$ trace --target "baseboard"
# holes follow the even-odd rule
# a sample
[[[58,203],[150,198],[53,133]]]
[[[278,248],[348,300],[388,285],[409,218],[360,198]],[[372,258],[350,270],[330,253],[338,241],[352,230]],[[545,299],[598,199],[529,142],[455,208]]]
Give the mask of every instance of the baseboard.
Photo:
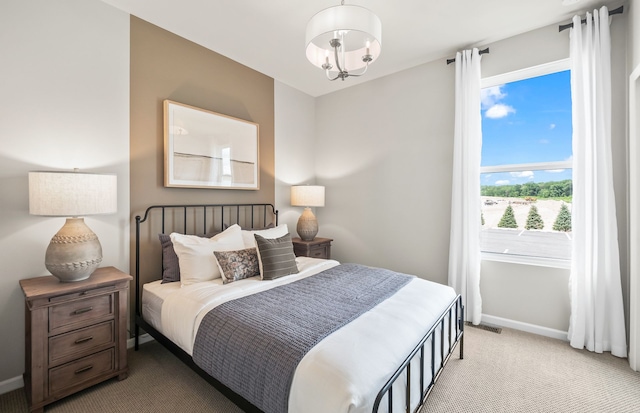
[[[565,341],[569,341],[567,337],[568,333],[565,331],[558,330],[522,322],[484,314],[482,314],[482,323],[490,325],[513,329],[527,332]]]
[[[20,388],[24,387],[24,383],[22,375],[17,377],[11,378],[0,382],[0,395],[3,394],[7,393]]]
[[[139,340],[139,344],[143,344],[154,340],[154,338],[147,333],[145,334],[140,335]],[[127,348],[130,349],[134,347],[135,343],[135,338],[131,338],[127,340]]]

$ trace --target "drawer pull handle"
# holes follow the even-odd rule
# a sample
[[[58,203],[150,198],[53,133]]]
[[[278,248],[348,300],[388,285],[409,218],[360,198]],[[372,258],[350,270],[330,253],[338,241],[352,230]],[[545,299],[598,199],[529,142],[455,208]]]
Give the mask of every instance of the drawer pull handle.
[[[93,336],[87,336],[89,337],[80,338],[76,340],[75,339],[75,344],[78,344],[83,343],[89,341],[93,339]]]
[[[89,370],[93,368],[93,365],[88,365],[90,366],[86,366],[75,371],[75,374],[79,374]]]
[[[85,308],[84,308],[76,310],[71,314],[76,315],[77,315],[91,311],[92,311],[93,307],[87,307]]]

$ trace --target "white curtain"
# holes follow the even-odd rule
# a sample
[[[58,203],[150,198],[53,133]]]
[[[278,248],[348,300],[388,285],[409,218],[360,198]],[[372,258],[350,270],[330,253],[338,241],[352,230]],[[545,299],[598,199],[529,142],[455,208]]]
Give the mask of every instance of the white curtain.
[[[481,148],[482,141],[480,101],[481,83],[481,57],[477,48],[456,53],[455,109],[454,146],[450,245],[448,283],[463,297],[466,313],[466,319],[476,325],[481,322],[482,302],[480,294],[480,231],[481,223],[480,172]]]
[[[568,338],[572,347],[598,352],[609,351],[615,356],[626,357],[627,349],[621,285],[615,201],[613,189],[611,138],[611,80],[610,57],[611,53],[608,10],[604,6],[593,14],[587,13],[586,24],[582,24],[579,16],[574,17],[570,37],[571,77],[573,116],[573,184],[572,231],[573,245],[570,281],[571,309],[570,325]]]

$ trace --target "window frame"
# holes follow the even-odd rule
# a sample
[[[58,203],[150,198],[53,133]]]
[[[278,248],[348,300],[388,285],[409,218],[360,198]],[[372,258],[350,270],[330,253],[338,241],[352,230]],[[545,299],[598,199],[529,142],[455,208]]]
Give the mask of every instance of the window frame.
[[[481,80],[481,89],[503,85],[509,83],[546,75],[568,70],[571,70],[571,65],[570,58],[566,58],[560,60],[505,73],[483,78]],[[571,269],[571,259],[565,260],[552,258],[516,255],[504,254],[492,252],[485,252],[481,251],[481,260],[502,262],[558,268]],[[573,160],[562,161],[488,166],[480,167],[480,175],[486,173],[518,172],[523,171],[563,169],[573,169]]]

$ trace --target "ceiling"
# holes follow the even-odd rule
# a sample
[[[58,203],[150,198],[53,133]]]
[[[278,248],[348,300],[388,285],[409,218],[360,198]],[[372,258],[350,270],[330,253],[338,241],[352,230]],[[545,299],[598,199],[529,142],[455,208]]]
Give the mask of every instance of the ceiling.
[[[305,54],[305,30],[309,19],[320,10],[341,4],[339,0],[161,0],[102,0],[106,3],[219,53],[312,96],[318,96],[438,59],[453,57],[456,51],[470,47],[487,45],[492,42],[552,24],[570,22],[572,16],[605,4],[611,4],[611,8],[620,4],[619,0],[352,0],[344,3],[366,7],[378,15],[382,22],[382,53],[363,77],[329,82],[323,71],[308,63]]]

